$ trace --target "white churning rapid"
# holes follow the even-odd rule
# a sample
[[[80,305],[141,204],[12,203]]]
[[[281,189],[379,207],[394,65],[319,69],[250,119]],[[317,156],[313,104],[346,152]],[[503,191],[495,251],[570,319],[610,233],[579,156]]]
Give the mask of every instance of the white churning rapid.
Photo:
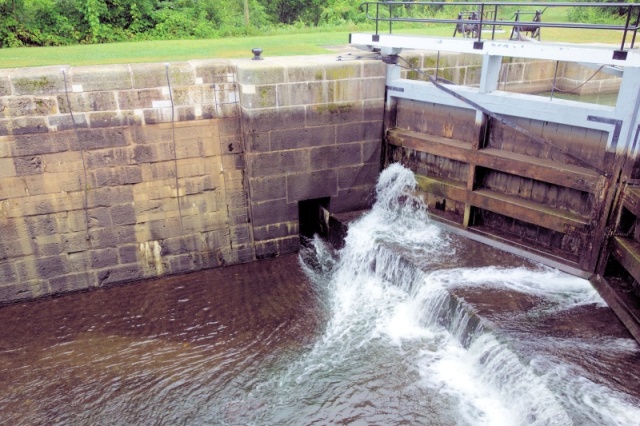
[[[381,174],[377,187],[377,200],[372,210],[350,225],[344,248],[336,254],[317,237],[312,243],[318,262],[314,268],[307,268],[326,312],[327,322],[323,332],[309,351],[296,357],[282,370],[255,388],[249,398],[267,399],[272,409],[261,409],[254,419],[255,423],[319,424],[353,422],[362,424],[549,425],[635,425],[640,423],[640,410],[631,396],[604,387],[582,376],[574,366],[542,355],[522,355],[511,349],[509,344],[452,302],[449,290],[453,288],[502,288],[544,299],[546,308],[559,311],[585,304],[604,303],[587,281],[542,266],[505,268],[492,267],[472,268],[450,267],[457,254],[451,236],[429,220],[423,201],[412,194],[416,184],[413,173],[399,165],[391,165]],[[638,351],[633,343],[620,338],[598,343],[614,351]],[[420,270],[411,265],[419,260]]]

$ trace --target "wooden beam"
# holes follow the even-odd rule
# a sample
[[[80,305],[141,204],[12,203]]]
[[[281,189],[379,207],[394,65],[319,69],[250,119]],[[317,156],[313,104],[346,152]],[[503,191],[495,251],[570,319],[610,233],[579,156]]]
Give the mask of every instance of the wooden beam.
[[[499,214],[562,233],[568,233],[576,231],[586,234],[586,229],[589,225],[589,220],[581,216],[564,210],[552,208],[528,199],[503,194],[487,189],[481,189],[470,192],[466,187],[466,182],[460,182],[417,174],[416,179],[421,190],[437,196],[465,203]]]
[[[640,215],[640,188],[626,186],[624,190],[623,197],[623,206],[630,212],[638,218]]]
[[[396,128],[388,131],[388,140],[391,144],[421,152],[424,152],[462,162],[474,164],[491,169],[536,180],[591,193],[598,193],[604,183],[604,179],[596,171],[576,166],[558,163],[551,160],[490,148],[478,150],[473,150],[468,143],[431,135]]]
[[[613,238],[613,245],[612,254],[618,261],[636,281],[640,282],[640,244],[632,239],[617,236]]]

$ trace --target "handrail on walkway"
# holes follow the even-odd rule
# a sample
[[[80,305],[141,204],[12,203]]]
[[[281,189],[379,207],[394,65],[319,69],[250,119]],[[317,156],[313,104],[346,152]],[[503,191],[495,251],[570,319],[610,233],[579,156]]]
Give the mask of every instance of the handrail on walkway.
[[[508,26],[518,31],[526,24],[530,26],[534,25],[539,28],[564,28],[602,30],[616,30],[622,32],[622,39],[619,52],[624,52],[628,35],[632,36],[629,49],[633,49],[640,21],[640,3],[553,2],[453,2],[431,1],[374,1],[361,3],[360,8],[365,10],[367,19],[375,21],[376,29],[378,35],[380,22],[389,22],[389,34],[392,33],[393,22],[436,23],[448,23],[458,25],[462,23],[466,26],[470,25],[474,26],[473,34],[478,42],[482,42],[482,27],[492,27],[491,40],[495,40],[495,27]],[[546,22],[538,21],[527,22],[520,20],[520,16],[528,12],[519,10],[514,14],[512,9],[522,7],[531,7],[542,14],[547,8],[558,7],[617,9],[624,12],[625,20],[625,25],[606,24]],[[428,8],[464,8],[467,12],[474,7],[478,12],[472,17],[465,15],[465,19],[455,18],[447,19],[423,17],[394,16],[394,11],[399,7],[411,8],[421,6]],[[501,12],[511,16],[512,20],[497,19]]]

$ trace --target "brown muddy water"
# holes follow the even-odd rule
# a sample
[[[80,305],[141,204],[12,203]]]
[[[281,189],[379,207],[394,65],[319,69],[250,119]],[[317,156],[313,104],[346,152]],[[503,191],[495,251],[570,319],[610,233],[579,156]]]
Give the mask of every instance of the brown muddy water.
[[[290,256],[0,308],[0,425],[287,425],[336,424],[511,425],[640,425],[640,349],[588,282],[450,234],[429,219],[418,200],[406,203],[416,182],[409,171],[392,165],[381,175],[374,209],[351,224],[344,248],[337,252],[317,238],[299,255]]]

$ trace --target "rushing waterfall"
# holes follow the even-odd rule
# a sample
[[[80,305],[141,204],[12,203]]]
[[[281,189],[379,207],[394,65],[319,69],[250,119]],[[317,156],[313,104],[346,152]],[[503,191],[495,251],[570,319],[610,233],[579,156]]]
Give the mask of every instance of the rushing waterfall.
[[[326,311],[327,322],[324,331],[312,348],[293,362],[273,379],[257,387],[253,395],[276,394],[280,399],[273,401],[274,413],[261,412],[256,421],[302,424],[344,422],[479,425],[508,425],[637,424],[640,414],[637,403],[625,394],[608,389],[580,375],[580,370],[556,358],[512,350],[509,340],[491,330],[491,324],[482,321],[452,295],[452,289],[490,289],[521,293],[538,301],[542,312],[558,312],[584,305],[605,305],[587,281],[541,266],[456,268],[457,244],[438,225],[431,222],[421,199],[412,194],[416,184],[412,172],[393,164],[381,174],[377,188],[377,201],[371,211],[350,225],[344,249],[336,253],[317,237],[310,252],[318,259],[308,271]]]

